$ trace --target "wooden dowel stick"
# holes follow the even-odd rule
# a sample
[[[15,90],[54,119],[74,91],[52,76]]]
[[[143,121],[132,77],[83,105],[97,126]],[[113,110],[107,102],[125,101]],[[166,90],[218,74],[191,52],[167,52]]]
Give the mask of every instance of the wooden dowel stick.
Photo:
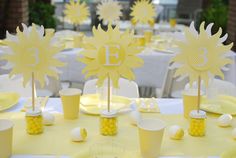
[[[35,109],[35,85],[34,72],[32,72],[32,106],[33,112]]]
[[[201,93],[200,95],[201,91],[201,76],[199,76],[198,79],[198,106],[197,109],[199,114],[200,107],[201,97]]]
[[[107,96],[108,95],[107,99],[108,98],[107,102],[108,104],[108,112],[110,112],[110,76],[108,74],[108,84],[107,87],[108,87],[107,91],[108,89],[107,94],[108,92]]]

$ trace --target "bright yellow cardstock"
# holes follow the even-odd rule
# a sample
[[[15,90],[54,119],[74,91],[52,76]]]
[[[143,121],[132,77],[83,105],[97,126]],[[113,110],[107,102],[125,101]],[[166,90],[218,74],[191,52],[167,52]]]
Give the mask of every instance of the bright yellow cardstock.
[[[212,35],[211,30],[213,23],[209,24],[205,30],[205,22],[201,22],[199,34],[196,30],[194,26],[194,22],[191,22],[190,28],[186,28],[184,32],[186,40],[182,42],[178,42],[177,44],[180,48],[180,52],[172,59],[172,67],[178,68],[175,73],[175,77],[179,76],[182,78],[189,76],[191,86],[194,81],[198,81],[199,75],[207,87],[209,79],[215,77],[213,76],[218,76],[224,79],[224,75],[222,71],[225,65],[232,63],[232,60],[226,58],[226,54],[229,52],[233,45],[233,43],[226,45],[222,44],[227,38],[227,33],[221,38],[222,33],[222,29],[220,27],[217,33],[213,34]]]
[[[143,60],[136,55],[141,52],[141,48],[137,47],[134,41],[134,34],[127,31],[123,33],[119,31],[119,27],[117,26],[113,29],[111,25],[108,25],[108,30],[106,31],[103,30],[99,24],[97,29],[93,26],[93,37],[88,37],[84,39],[84,49],[82,52],[83,57],[78,60],[86,64],[86,67],[83,69],[83,73],[86,73],[86,78],[93,76],[97,76],[98,80],[97,85],[101,87],[105,79],[109,76],[112,81],[113,86],[117,88],[118,86],[118,81],[121,76],[130,80],[134,80],[135,76],[131,69],[142,66]]]
[[[62,47],[53,45],[52,41],[53,33],[49,33],[49,32],[44,35],[45,30],[43,26],[36,28],[35,24],[32,25],[32,27],[28,27],[24,24],[22,24],[23,28],[21,32],[18,26],[16,30],[17,34],[15,36],[7,33],[7,39],[3,41],[9,48],[1,58],[2,59],[6,60],[12,65],[12,69],[9,75],[11,77],[14,75],[23,75],[23,83],[24,87],[31,79],[32,73],[33,71],[36,81],[37,79],[42,87],[45,83],[45,77],[49,76],[54,77],[58,79],[58,72],[57,67],[61,67],[65,64],[57,59],[56,60],[56,55],[64,48]]]
[[[122,7],[121,6],[117,1],[111,0],[104,0],[98,5],[97,10],[97,14],[99,15],[99,19],[104,21],[105,24],[111,23],[115,23],[115,22],[119,21],[119,20],[122,15],[121,11]]]
[[[82,2],[79,0],[76,3],[74,0],[70,0],[69,4],[66,4],[65,7],[66,9],[64,10],[65,16],[68,20],[70,20],[71,23],[76,24],[80,24],[87,19],[89,15],[89,11],[88,7],[85,2],[80,3]]]
[[[154,21],[153,20],[156,14],[154,6],[149,0],[139,0],[135,2],[131,9],[132,10],[131,14],[133,21],[143,23],[141,24],[146,24],[150,21]]]

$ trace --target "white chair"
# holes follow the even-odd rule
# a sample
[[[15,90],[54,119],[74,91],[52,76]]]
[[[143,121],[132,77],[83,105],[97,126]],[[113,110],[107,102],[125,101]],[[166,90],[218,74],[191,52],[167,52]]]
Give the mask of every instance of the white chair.
[[[209,98],[210,96],[208,95],[215,95],[213,94],[220,95],[225,95],[236,96],[236,86],[232,83],[231,82],[218,79],[213,79],[213,80],[209,85],[209,87],[207,87],[206,92],[208,96]]]
[[[169,69],[168,67],[167,70],[167,71],[164,77],[164,81],[161,88],[156,88],[156,96],[159,98],[167,97],[168,99],[171,90],[173,79],[173,75],[174,71]]]
[[[23,87],[23,80],[22,78],[18,78],[10,79],[8,74],[4,74],[6,75],[0,75],[0,92],[15,92],[19,93],[21,97],[31,97],[32,93],[32,90],[30,85],[26,85],[26,87]]]
[[[203,82],[202,82],[201,86],[201,90],[205,93],[206,93],[208,97],[214,97],[218,95],[225,95],[236,96],[236,86],[230,82],[219,79],[212,79],[214,80],[210,81],[208,87],[205,86]],[[192,88],[197,89],[197,85],[198,86],[196,82],[194,82],[191,88],[188,82],[185,87],[185,90]]]
[[[131,98],[139,98],[138,85],[134,81],[130,81],[126,79],[121,78],[119,81],[119,89],[114,89],[112,90],[113,94],[121,96],[123,96]],[[86,81],[83,90],[83,94],[94,94],[98,92],[98,89],[96,85],[97,79],[94,79]],[[104,83],[105,87],[107,85],[107,81],[105,81]]]
[[[0,92],[16,92],[20,94],[22,98],[23,97],[31,97],[32,95],[32,90],[30,82],[29,84],[27,84],[24,88],[23,83],[23,78],[16,78],[10,79],[8,74],[3,74],[5,75],[0,75]],[[37,84],[36,85],[36,93],[38,97],[49,96],[57,95],[57,94],[61,88],[60,82],[52,78],[49,78],[49,84],[42,88]]]
[[[181,97],[181,93],[184,88],[184,87],[187,82],[186,80],[180,81],[175,81],[177,80],[173,77],[174,75],[175,70],[172,70],[168,68],[164,78],[164,83],[163,81],[162,87],[158,88],[156,88],[156,96],[159,98],[169,98],[169,97],[173,98],[177,98]]]

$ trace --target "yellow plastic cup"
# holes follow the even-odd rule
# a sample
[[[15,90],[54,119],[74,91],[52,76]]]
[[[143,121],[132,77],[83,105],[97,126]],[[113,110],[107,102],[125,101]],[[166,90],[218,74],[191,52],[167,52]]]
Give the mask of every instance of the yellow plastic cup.
[[[49,28],[45,29],[45,34],[48,35],[48,34],[52,36],[54,35],[55,31],[56,30],[52,28]]]
[[[173,28],[176,26],[176,22],[177,23],[175,18],[171,18],[170,20],[169,18],[169,23],[172,29]]]
[[[79,89],[71,88],[67,88],[69,89],[64,89],[59,92],[61,99],[63,107],[64,118],[67,119],[77,119],[79,114],[79,110],[80,100],[81,92],[83,92]]]
[[[136,20],[132,18],[131,21],[131,23],[134,27],[137,23],[137,21]]]
[[[184,117],[188,119],[189,117],[189,113],[193,110],[197,110],[198,100],[198,94],[197,89],[190,89],[183,92],[183,103]],[[201,95],[202,97],[202,92]]]
[[[146,30],[144,33],[145,43],[147,43],[151,42],[152,36],[153,36],[153,32],[150,30]]]
[[[137,45],[140,46],[145,46],[145,40],[144,36],[140,35],[136,35],[135,37]]]
[[[140,148],[141,154],[143,158],[157,158],[160,154],[161,147],[164,131],[166,124],[164,121],[157,119],[143,119],[138,123],[139,135]]]
[[[155,24],[155,19],[151,19],[153,20],[149,20],[148,23],[151,28],[154,28]]]
[[[80,34],[73,37],[74,44],[73,42],[73,48],[77,48],[82,46],[83,40],[84,35],[82,34]]]
[[[13,127],[13,123],[9,120],[1,119],[0,122],[0,158],[10,158],[12,154],[12,147]]]

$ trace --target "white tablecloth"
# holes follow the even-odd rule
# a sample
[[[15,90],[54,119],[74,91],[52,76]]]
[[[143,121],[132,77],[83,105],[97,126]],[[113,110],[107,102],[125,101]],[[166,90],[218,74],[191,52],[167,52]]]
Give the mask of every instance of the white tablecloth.
[[[135,82],[137,82],[139,86],[156,87],[161,87],[163,83],[164,77],[168,69],[168,65],[170,60],[173,56],[172,54],[162,53],[149,51],[148,53],[142,53],[139,55],[144,61],[144,65],[141,67],[134,70],[136,78]],[[81,70],[83,69],[85,65],[83,63],[77,62],[77,55],[79,55],[80,49],[74,49],[70,50],[64,51],[62,53],[64,56],[59,59],[68,64],[67,65],[67,66],[61,69],[63,73],[61,75],[61,80],[64,81],[78,82],[82,83],[85,82],[84,74],[82,74]]]
[[[166,114],[179,114],[183,113],[182,103],[182,99],[168,99],[160,98],[162,99],[157,99],[157,102],[159,106],[161,113]],[[50,98],[47,103],[45,110],[51,112],[62,113],[62,104],[60,98]],[[21,98],[18,104],[15,106],[5,111],[6,112],[18,112],[22,109],[25,102],[26,102],[26,98]]]
[[[150,49],[146,49],[140,54],[138,55],[144,60],[144,64],[142,67],[134,69],[134,71],[136,78],[135,80],[139,86],[140,87],[144,87],[144,92],[142,92],[141,96],[147,96],[145,91],[145,87],[151,87],[153,88],[147,91],[152,91],[158,89],[163,89],[164,83],[166,79],[166,73],[168,72],[168,68],[170,60],[174,55],[169,53],[161,52],[154,51]],[[78,48],[76,49],[71,49],[62,51],[62,56],[60,56],[60,60],[66,63],[67,64],[65,67],[61,68],[62,74],[61,72],[60,77],[61,81],[65,81],[74,82],[80,83],[82,86],[86,79],[84,78],[84,74],[82,74],[82,69],[86,66],[82,63],[77,61],[78,56],[81,56],[79,52],[82,50]],[[233,64],[229,66],[229,71],[224,72],[226,81],[229,81],[236,85],[236,54],[232,52],[231,58],[232,58],[234,62]],[[1,66],[4,65],[4,61],[0,61],[0,74],[4,74],[8,71],[1,69]],[[179,86],[178,85],[178,90],[183,89],[183,85]],[[155,97],[155,92],[149,92],[149,94],[154,94]],[[5,52],[0,52],[0,57],[3,53]],[[175,83],[173,84],[179,84],[177,83],[179,82]]]
[[[179,31],[183,31],[186,26],[181,24],[178,24],[174,27],[176,28],[171,28],[170,24],[166,22],[167,23],[155,23],[154,28],[155,31],[160,32],[168,32]],[[130,21],[121,21],[120,20],[119,25],[120,30],[126,31],[124,30],[131,29],[133,27]],[[144,25],[139,24],[135,27],[137,30],[141,30],[150,29],[150,26],[148,24],[144,24]]]
[[[144,65],[141,67],[134,70],[137,84],[142,87],[149,87],[162,88],[166,73],[167,73],[170,60],[174,55],[174,54],[167,53],[154,51],[150,49],[146,50],[140,54],[139,55],[144,61]],[[79,55],[79,51],[82,49],[73,49],[65,51],[61,53],[65,56],[59,59],[68,64],[67,65],[66,67],[62,68],[63,73],[61,75],[61,80],[64,81],[78,82],[82,83],[86,81],[85,80],[84,76],[81,72],[85,65],[83,63],[77,62],[77,55]],[[234,83],[236,86],[236,54],[232,52],[231,58],[232,58],[234,62],[233,64],[229,66],[229,71],[224,72],[225,74],[225,80]]]

